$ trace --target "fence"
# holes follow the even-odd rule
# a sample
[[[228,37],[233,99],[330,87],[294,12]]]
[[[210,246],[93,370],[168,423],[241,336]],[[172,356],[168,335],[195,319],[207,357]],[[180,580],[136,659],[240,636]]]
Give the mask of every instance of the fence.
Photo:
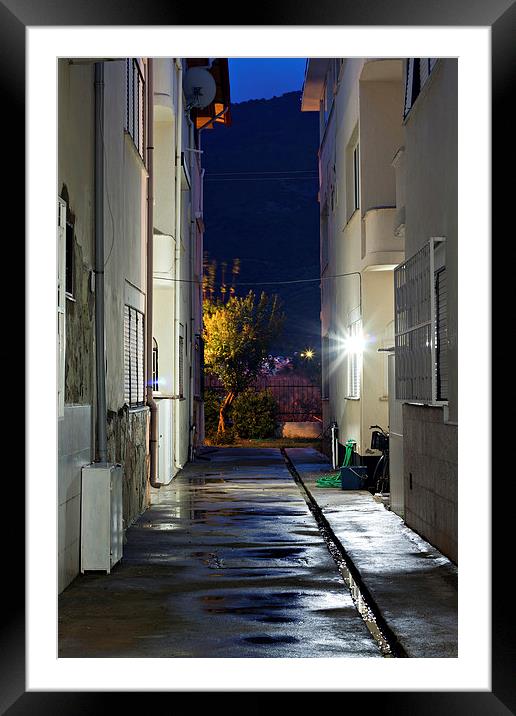
[[[308,379],[301,375],[296,374],[278,375],[262,376],[255,381],[253,388],[258,391],[268,389],[278,403],[279,409],[278,418],[280,422],[320,422],[322,418],[321,389],[319,385],[312,384]],[[214,376],[206,375],[204,388],[223,392],[224,390],[219,380]]]

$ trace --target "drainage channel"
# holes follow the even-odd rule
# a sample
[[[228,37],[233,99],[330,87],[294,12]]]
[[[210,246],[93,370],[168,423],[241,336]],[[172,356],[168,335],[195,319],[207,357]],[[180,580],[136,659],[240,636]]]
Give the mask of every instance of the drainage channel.
[[[363,583],[357,570],[328,523],[321,510],[304,484],[299,474],[287,454],[284,448],[280,449],[287,467],[299,488],[315,520],[327,547],[344,581],[350,592],[354,605],[385,658],[406,658],[407,654],[383,618],[371,595]]]

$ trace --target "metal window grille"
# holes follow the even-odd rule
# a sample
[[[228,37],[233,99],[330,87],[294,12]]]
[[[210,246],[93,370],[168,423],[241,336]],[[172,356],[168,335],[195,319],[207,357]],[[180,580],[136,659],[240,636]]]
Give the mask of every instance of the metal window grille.
[[[448,356],[447,345],[448,347],[447,322],[447,288],[446,269],[443,268],[435,273],[435,296],[436,306],[435,310],[436,316],[435,336],[436,344],[436,388],[438,401],[443,401],[448,399]]]
[[[395,269],[394,277],[395,285],[395,388],[396,399],[433,404],[445,399],[438,389],[438,380],[445,349],[445,344],[438,350],[436,332],[438,325],[437,315],[439,302],[441,299],[441,312],[444,317],[443,300],[445,293],[445,282],[440,286],[441,298],[437,296],[434,269],[434,247],[444,239],[431,239],[420,251]],[[441,341],[444,337],[443,325],[440,329]]]
[[[144,314],[137,310],[127,305],[124,308],[124,400],[130,406],[140,406],[144,404],[145,396],[144,346]]]
[[[360,398],[361,385],[361,356],[359,352],[353,351],[348,354],[348,376],[347,397],[358,399]],[[348,331],[350,339],[355,339],[359,337],[361,333],[361,319],[352,323],[349,327]]]
[[[144,160],[145,132],[145,81],[138,60],[133,58],[126,59],[126,129],[133,140],[135,146],[143,161]]]

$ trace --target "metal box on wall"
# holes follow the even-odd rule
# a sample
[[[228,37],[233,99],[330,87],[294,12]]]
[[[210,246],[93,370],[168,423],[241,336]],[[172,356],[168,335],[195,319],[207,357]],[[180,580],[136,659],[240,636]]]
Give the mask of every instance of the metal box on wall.
[[[93,463],[82,468],[81,523],[81,573],[88,570],[103,571],[110,573],[111,569],[122,557],[123,530],[122,513],[122,466],[118,464],[112,465]]]

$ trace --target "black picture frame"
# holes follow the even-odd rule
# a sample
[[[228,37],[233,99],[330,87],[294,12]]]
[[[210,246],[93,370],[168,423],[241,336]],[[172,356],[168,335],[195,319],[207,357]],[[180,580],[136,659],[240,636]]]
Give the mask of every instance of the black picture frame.
[[[0,0],[0,73],[3,99],[2,126],[8,173],[8,215],[17,217],[16,233],[4,233],[6,244],[20,244],[20,219],[25,213],[22,187],[25,183],[25,31],[27,26],[108,25],[196,25],[201,17],[203,25],[279,25],[490,26],[492,35],[492,177],[499,177],[492,195],[492,235],[501,235],[502,224],[513,201],[511,181],[501,180],[502,164],[506,167],[514,153],[513,117],[510,111],[516,64],[516,6],[512,0],[492,0],[488,3],[448,0],[444,3],[421,0],[371,0],[349,3],[326,0],[246,5],[243,14],[222,12],[222,6],[212,3],[202,8],[197,4],[179,4],[157,0],[110,0]],[[512,476],[495,456],[507,447],[505,443],[494,451],[492,493],[492,690],[488,692],[347,692],[342,706],[348,709],[352,703],[361,704],[367,695],[367,707],[386,713],[413,714],[458,714],[499,716],[516,712],[515,674],[516,652],[510,594],[506,597],[506,581],[510,576],[512,550],[506,528],[511,522],[512,503],[509,498]],[[25,687],[25,654],[24,567],[22,558],[25,542],[23,521],[18,517],[23,511],[22,485],[18,466],[16,488],[17,520],[12,530],[4,532],[4,581],[1,626],[0,713],[19,714],[87,714],[120,708],[120,693],[27,691]],[[496,263],[496,290],[492,300],[493,335],[507,335],[507,322],[501,322],[513,300],[509,262]],[[492,380],[492,415],[501,414],[508,387],[502,382],[509,366],[507,344],[494,341],[491,356],[499,364]],[[130,693],[132,707],[149,708],[149,693]],[[5,480],[5,498],[14,487],[12,476]],[[14,509],[13,500],[8,499],[3,512]],[[167,698],[171,709],[170,694],[155,694]],[[481,332],[480,340],[489,340],[489,336]],[[481,580],[490,579],[491,575],[478,575]],[[17,402],[23,404],[18,391]]]

